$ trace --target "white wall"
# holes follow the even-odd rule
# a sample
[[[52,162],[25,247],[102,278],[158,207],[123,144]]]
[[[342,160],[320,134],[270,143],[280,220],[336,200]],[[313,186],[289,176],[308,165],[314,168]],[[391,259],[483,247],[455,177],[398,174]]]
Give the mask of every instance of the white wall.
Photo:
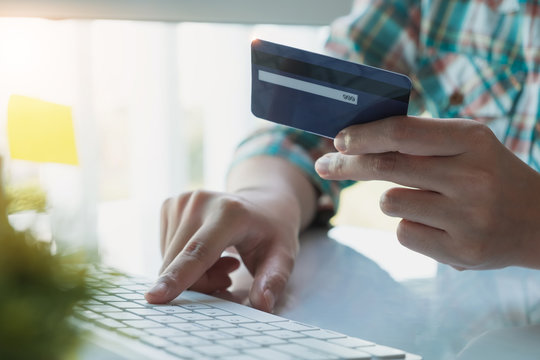
[[[58,19],[118,19],[141,20],[216,22],[262,24],[260,23],[279,24],[312,25],[325,25],[338,16],[347,13],[351,5],[351,0],[250,0],[154,0],[150,1],[144,0],[3,0],[0,9],[0,16],[21,17],[40,17]]]

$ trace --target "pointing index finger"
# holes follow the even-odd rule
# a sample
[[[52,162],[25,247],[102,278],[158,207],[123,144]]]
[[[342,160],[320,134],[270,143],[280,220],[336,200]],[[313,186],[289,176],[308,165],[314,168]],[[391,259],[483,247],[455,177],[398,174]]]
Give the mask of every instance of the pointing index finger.
[[[229,244],[227,240],[229,235],[216,227],[207,226],[203,226],[193,235],[184,248],[167,267],[159,278],[154,286],[146,295],[146,299],[152,303],[165,303],[171,301],[182,292],[194,284],[220,257],[223,251]]]

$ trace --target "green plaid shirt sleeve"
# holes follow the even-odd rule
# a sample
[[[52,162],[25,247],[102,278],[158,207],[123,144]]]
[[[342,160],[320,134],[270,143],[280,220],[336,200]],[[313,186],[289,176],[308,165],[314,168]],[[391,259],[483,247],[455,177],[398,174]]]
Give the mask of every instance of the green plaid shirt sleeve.
[[[286,159],[301,169],[307,176],[319,192],[317,223],[327,223],[338,207],[340,190],[354,183],[354,181],[331,181],[320,178],[314,169],[314,161],[326,153],[336,151],[331,140],[302,131],[282,126],[276,125],[260,129],[244,140],[238,147],[233,166],[245,159],[256,156],[274,156]]]

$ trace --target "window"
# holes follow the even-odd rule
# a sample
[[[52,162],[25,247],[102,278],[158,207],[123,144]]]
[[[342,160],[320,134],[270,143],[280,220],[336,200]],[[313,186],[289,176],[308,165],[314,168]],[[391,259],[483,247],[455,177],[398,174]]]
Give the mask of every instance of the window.
[[[39,19],[0,19],[0,107],[5,109],[11,94],[24,95],[72,107],[80,166],[12,161],[8,163],[8,176],[13,182],[36,180],[48,191],[52,232],[62,246],[99,244],[100,254],[106,262],[131,272],[154,275],[159,266],[159,209],[164,198],[191,189],[201,187],[223,191],[225,173],[237,143],[262,122],[250,114],[250,41],[257,37],[321,52],[328,28],[319,26],[252,25],[86,20],[55,21]],[[7,140],[3,135],[0,139],[0,153],[8,154]],[[0,126],[5,129],[6,111],[0,112]]]

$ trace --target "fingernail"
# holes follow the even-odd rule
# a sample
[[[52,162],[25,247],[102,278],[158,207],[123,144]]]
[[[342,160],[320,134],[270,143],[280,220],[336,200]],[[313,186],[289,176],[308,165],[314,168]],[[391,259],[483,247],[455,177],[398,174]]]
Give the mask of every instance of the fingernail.
[[[264,297],[268,308],[270,311],[274,308],[275,302],[275,297],[272,292],[268,289],[266,289],[263,294]]]
[[[337,150],[341,152],[345,152],[347,150],[347,146],[345,140],[345,136],[344,132],[341,132],[335,137],[334,142],[334,146]]]
[[[166,295],[167,293],[167,287],[165,283],[161,282],[157,283],[146,293],[153,296],[162,297]]]
[[[329,174],[330,158],[327,156],[323,156],[317,160],[315,164],[315,168],[318,174],[322,176],[325,176]]]

